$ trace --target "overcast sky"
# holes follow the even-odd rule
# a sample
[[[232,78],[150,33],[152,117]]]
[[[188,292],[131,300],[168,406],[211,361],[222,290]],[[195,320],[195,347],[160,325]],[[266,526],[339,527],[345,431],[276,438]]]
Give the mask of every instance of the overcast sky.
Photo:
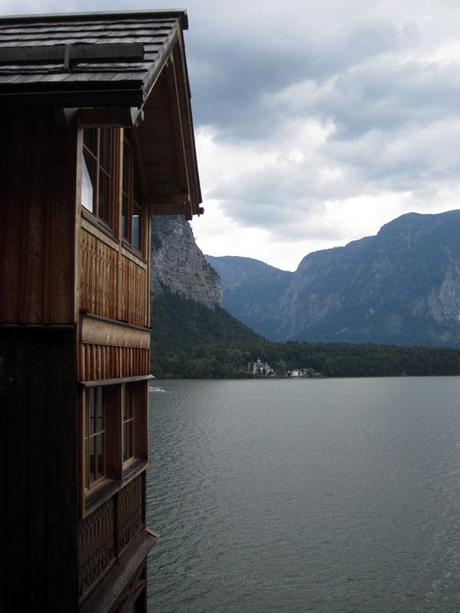
[[[230,1],[190,0],[182,5],[188,10],[190,25],[186,40],[205,215],[191,224],[201,250],[213,255],[239,255],[257,258],[282,268],[294,270],[305,253],[338,245],[377,231],[381,225],[408,211],[428,213],[460,208],[460,2],[456,0],[284,0],[236,0]],[[21,13],[156,8],[175,8],[179,5],[160,1],[103,0],[59,2],[52,0],[0,0],[1,14]]]

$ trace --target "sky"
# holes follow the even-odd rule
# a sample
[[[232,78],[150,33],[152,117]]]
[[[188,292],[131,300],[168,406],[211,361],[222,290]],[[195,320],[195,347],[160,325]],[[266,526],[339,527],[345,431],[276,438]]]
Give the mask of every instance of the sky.
[[[185,33],[197,149],[205,214],[191,222],[199,247],[207,254],[251,256],[283,269],[294,270],[306,253],[340,245],[376,232],[385,223],[407,212],[434,213],[460,208],[460,12],[459,0],[250,0],[182,0],[182,4],[153,0],[105,0],[57,2],[52,0],[0,0],[0,14],[169,8],[187,8],[191,28]]]

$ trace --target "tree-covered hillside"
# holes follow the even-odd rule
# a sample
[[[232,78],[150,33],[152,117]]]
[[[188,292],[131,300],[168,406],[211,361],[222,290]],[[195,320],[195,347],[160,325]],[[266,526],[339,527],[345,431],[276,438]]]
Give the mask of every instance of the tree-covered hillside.
[[[158,377],[207,378],[231,378],[248,376],[247,364],[259,358],[270,363],[281,377],[286,371],[298,368],[312,368],[326,376],[385,376],[418,375],[460,375],[460,351],[451,349],[404,347],[389,345],[361,344],[329,344],[298,342],[276,343],[268,341],[242,324],[219,307],[214,310],[166,291],[157,294],[153,304],[152,373]]]

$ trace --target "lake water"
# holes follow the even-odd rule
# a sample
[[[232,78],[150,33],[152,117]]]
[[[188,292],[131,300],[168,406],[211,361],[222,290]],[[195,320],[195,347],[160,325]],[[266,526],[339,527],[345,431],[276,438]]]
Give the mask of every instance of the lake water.
[[[460,378],[426,378],[216,381],[157,381],[153,383],[167,391],[150,393],[150,464],[148,484],[148,525],[162,535],[149,560],[150,610],[162,613],[203,612],[215,613],[278,612],[365,613],[460,612]]]

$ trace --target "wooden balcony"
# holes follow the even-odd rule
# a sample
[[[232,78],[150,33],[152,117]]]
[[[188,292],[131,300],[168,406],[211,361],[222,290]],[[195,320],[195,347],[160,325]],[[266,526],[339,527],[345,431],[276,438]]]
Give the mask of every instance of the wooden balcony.
[[[79,591],[81,597],[116,563],[118,558],[126,548],[140,533],[145,528],[143,492],[143,480],[146,473],[142,473],[130,482],[113,496],[102,504],[94,511],[81,521],[79,533]]]
[[[123,321],[132,325],[143,326],[149,326],[149,272],[147,263],[83,218],[80,237],[80,278],[79,282],[80,292],[79,308],[88,312],[109,319]]]

